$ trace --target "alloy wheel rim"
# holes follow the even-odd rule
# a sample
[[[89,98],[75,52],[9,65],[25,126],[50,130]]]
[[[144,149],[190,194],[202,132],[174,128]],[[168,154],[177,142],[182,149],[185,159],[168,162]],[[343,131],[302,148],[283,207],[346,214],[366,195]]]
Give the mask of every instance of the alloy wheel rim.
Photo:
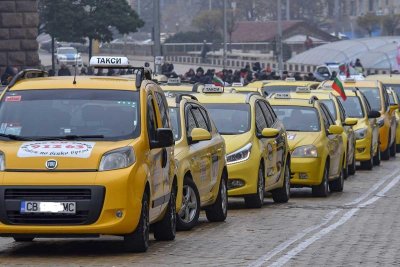
[[[192,187],[185,185],[183,188],[183,203],[182,212],[180,212],[180,217],[182,221],[186,223],[190,223],[194,219],[197,212],[198,206],[196,195]]]

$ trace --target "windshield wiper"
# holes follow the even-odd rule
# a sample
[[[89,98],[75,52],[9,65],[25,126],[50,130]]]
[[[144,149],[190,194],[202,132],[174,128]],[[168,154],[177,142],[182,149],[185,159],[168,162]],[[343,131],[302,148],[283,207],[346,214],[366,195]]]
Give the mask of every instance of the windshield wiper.
[[[63,136],[52,136],[38,137],[34,139],[37,140],[42,141],[61,140],[73,140],[92,139],[103,139],[106,137],[103,135],[67,135]]]
[[[19,135],[7,134],[0,134],[0,137],[7,138],[11,140],[24,141],[32,141],[33,139],[27,137],[17,136]]]

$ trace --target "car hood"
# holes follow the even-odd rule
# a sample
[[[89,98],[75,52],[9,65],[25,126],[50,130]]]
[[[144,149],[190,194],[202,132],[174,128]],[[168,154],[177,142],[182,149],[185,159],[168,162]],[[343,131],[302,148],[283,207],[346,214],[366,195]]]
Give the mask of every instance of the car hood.
[[[320,132],[292,132],[288,131],[287,134],[288,143],[291,151],[295,149],[297,147],[301,146],[314,144],[321,134]]]
[[[49,160],[53,160],[57,161],[57,166],[55,170],[61,171],[64,170],[69,171],[84,170],[97,170],[102,156],[107,152],[116,149],[128,146],[132,140],[126,140],[117,142],[95,141],[49,141],[11,142],[0,142],[0,147],[5,156],[5,168],[9,171],[43,171],[48,170],[46,162]]]
[[[252,134],[249,132],[247,133],[236,135],[222,135],[223,139],[224,138],[226,146],[226,154],[229,154],[245,146],[246,145],[251,142],[251,140]]]

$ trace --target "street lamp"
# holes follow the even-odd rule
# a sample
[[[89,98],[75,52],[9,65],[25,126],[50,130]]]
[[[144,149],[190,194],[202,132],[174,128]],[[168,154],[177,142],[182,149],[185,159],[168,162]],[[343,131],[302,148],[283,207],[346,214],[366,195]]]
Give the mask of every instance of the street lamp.
[[[223,48],[223,69],[227,68],[226,67],[227,59],[227,0],[224,0],[223,5],[223,12],[224,22],[223,39],[223,43],[224,41]]]
[[[277,0],[277,24],[278,40],[277,44],[278,56],[278,70],[281,76],[282,76],[283,68],[283,54],[282,35],[282,18],[281,20],[282,13],[281,4],[281,0]]]

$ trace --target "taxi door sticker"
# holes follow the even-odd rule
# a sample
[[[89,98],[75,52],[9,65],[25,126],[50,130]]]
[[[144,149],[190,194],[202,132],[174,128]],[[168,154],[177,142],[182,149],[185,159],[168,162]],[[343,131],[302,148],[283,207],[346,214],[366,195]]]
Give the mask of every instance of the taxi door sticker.
[[[37,142],[24,142],[21,146],[18,151],[17,156],[22,158],[37,157],[58,157],[81,158],[89,158],[96,142],[87,142],[65,141],[39,141]]]
[[[218,155],[216,154],[214,155],[212,155],[212,160],[211,177],[211,182],[214,183],[217,181],[218,177],[219,164]]]

